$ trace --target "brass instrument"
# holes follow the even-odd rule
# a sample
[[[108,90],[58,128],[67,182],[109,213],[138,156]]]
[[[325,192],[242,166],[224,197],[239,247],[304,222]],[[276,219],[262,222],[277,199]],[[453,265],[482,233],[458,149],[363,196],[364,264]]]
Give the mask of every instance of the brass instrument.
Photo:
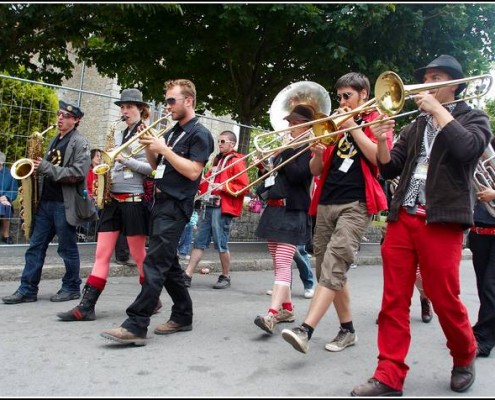
[[[23,158],[16,161],[11,167],[10,171],[13,178],[21,181],[21,186],[19,190],[20,217],[23,221],[21,228],[27,241],[29,240],[32,232],[32,221],[38,207],[39,199],[38,178],[35,169],[33,160],[43,156],[43,149],[44,135],[50,130],[56,127],[56,124],[52,124],[42,132],[35,131],[28,139],[27,144],[27,152],[28,158]]]
[[[111,178],[111,172],[109,169],[107,172],[102,174],[98,174],[96,179],[93,182],[93,195],[95,199],[98,209],[103,209],[111,200],[110,194]],[[105,141],[105,151],[109,151],[115,148],[115,132],[116,128],[120,122],[125,121],[125,116],[121,116],[120,118],[113,122],[106,136]]]
[[[465,91],[465,95],[451,102],[443,103],[443,105],[452,104],[457,102],[480,98],[488,93],[491,87],[493,79],[491,75],[487,74],[466,78],[428,84],[404,85],[398,75],[391,71],[386,71],[378,76],[375,86],[375,97],[360,107],[347,113],[343,113],[326,117],[294,126],[292,127],[300,127],[312,124],[314,132],[320,123],[334,120],[333,123],[337,125],[342,117],[350,114],[355,115],[370,110],[376,110],[388,117],[378,121],[373,121],[360,125],[361,128],[408,115],[419,112],[421,110],[414,110],[400,114],[406,99],[410,99],[421,92],[430,91],[444,87],[466,83],[470,84],[475,81],[481,81],[488,80],[488,84],[475,86],[482,87],[482,91],[477,90],[471,95],[467,95],[468,90]],[[330,129],[326,132],[318,136],[304,140],[300,144],[311,144],[318,141],[325,143],[325,140],[331,137],[337,136],[349,130],[348,128],[331,131],[332,122],[330,122]],[[281,151],[293,146],[289,144],[275,148],[269,150],[272,152]],[[270,132],[271,135],[276,132]]]
[[[412,98],[416,95],[422,92],[438,89],[449,86],[458,85],[465,83],[470,84],[477,80],[482,81],[487,80],[490,82],[485,86],[483,91],[476,90],[472,96],[467,96],[468,90],[464,96],[456,100],[448,103],[451,104],[461,101],[465,101],[481,97],[487,94],[490,90],[493,79],[491,75],[487,74],[442,82],[411,85],[404,85],[399,75],[392,71],[386,71],[379,75],[375,84],[375,96],[378,109],[384,114],[390,116],[397,115],[402,109],[406,100]]]
[[[476,191],[481,191],[485,190],[484,187],[489,188],[495,190],[495,151],[492,145],[488,144],[487,148],[485,150],[479,160],[474,174],[473,181],[473,185]],[[495,218],[495,200],[492,200],[488,202],[483,202],[491,216]]]
[[[169,130],[171,122],[170,117],[172,113],[167,113],[167,114],[158,119],[152,124],[135,135],[125,143],[109,152],[105,151],[101,152],[103,163],[98,165],[93,168],[93,172],[97,175],[104,174],[110,170],[114,163],[116,156],[125,150],[135,142],[144,136],[149,134],[156,138],[163,137],[165,133]],[[147,146],[141,145],[129,152],[121,155],[125,158],[131,158],[143,150]],[[153,128],[164,121],[166,121],[165,128],[160,129],[159,131],[155,131]]]
[[[270,165],[270,161],[283,150],[289,147],[302,146],[307,138],[312,138],[315,128],[314,121],[310,121],[303,124],[296,125],[289,128],[288,121],[284,119],[293,109],[297,105],[304,104],[312,107],[315,111],[315,116],[325,115],[330,113],[331,109],[331,101],[328,92],[320,85],[311,81],[302,81],[290,85],[283,89],[275,98],[270,107],[270,122],[273,128],[278,130],[257,135],[253,140],[256,150],[251,154],[255,155],[251,163],[247,168],[232,176],[223,182],[215,186],[208,192],[200,195],[197,199],[209,194],[220,186],[225,185],[225,190],[231,195],[235,197],[245,192],[254,185],[267,178],[270,174],[308,150],[309,146],[303,148],[297,152],[291,157],[275,167]],[[260,177],[254,181],[249,183],[247,187],[240,191],[235,192],[230,189],[229,183],[250,169],[259,165],[260,164],[268,171]],[[267,150],[258,142],[269,135],[275,136],[267,143],[265,138],[265,146],[270,145],[281,140],[284,144],[271,150]],[[289,133],[296,126],[308,126],[308,130],[296,138],[292,138]],[[320,124],[323,126],[316,128],[325,131],[333,128],[324,124]]]

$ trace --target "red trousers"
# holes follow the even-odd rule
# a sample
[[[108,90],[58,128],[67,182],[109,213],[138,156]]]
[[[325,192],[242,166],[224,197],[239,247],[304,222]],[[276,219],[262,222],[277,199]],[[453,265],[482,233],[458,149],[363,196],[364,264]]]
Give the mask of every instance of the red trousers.
[[[424,290],[428,295],[443,331],[455,366],[468,366],[476,356],[476,342],[466,308],[460,299],[460,284],[459,271],[462,252],[463,231],[461,226],[456,224],[425,224],[425,216],[411,215],[402,208],[397,222],[388,222],[385,238],[381,248],[383,263],[383,294],[378,326],[378,365],[374,374],[374,378],[395,389],[401,391],[409,368],[405,361],[411,341],[410,322],[410,308],[416,277],[416,269],[419,264]]]

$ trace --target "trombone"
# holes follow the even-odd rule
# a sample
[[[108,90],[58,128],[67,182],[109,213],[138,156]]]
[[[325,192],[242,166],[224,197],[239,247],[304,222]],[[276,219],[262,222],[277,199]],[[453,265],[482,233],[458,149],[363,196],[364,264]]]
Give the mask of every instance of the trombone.
[[[116,156],[125,150],[133,143],[137,141],[145,135],[150,133],[153,137],[158,138],[163,137],[164,135],[169,129],[170,119],[171,111],[154,122],[149,126],[135,135],[122,145],[110,151],[101,151],[101,157],[103,162],[93,168],[93,172],[97,175],[106,174],[114,164]],[[134,156],[143,150],[147,145],[141,145],[124,154],[123,152],[122,157],[127,158]],[[167,121],[165,128],[161,129],[157,132],[153,128],[165,120]]]
[[[378,121],[372,121],[358,126],[362,128],[396,118],[419,112],[421,110],[414,110],[400,114],[406,99],[410,99],[421,92],[434,90],[449,86],[472,82],[478,80],[489,80],[487,85],[479,85],[478,88],[483,87],[482,91],[477,90],[475,94],[468,96],[464,96],[451,102],[443,103],[443,105],[479,98],[487,94],[491,87],[493,79],[491,75],[487,74],[466,78],[429,84],[405,85],[397,74],[391,71],[386,71],[379,76],[375,85],[375,97],[357,108],[348,112],[324,117],[290,127],[294,128],[312,125],[315,132],[314,137],[289,143],[269,150],[270,155],[280,152],[288,148],[308,145],[274,168],[248,185],[243,192],[264,179],[269,175],[276,171],[289,162],[311,148],[312,144],[316,142],[321,142],[328,145],[328,140],[337,137],[351,129],[337,129],[351,116],[375,109],[389,117]],[[228,184],[234,177],[223,182],[229,192]],[[258,148],[258,151],[269,153],[265,149]],[[279,131],[265,133],[264,136],[278,132]],[[239,192],[229,193],[234,196]],[[250,169],[253,165],[246,167]]]
[[[261,164],[267,169],[269,168],[263,163],[267,160],[278,155],[278,152],[270,152],[270,153],[263,155],[252,164],[247,166],[246,168],[240,171],[226,180],[211,187],[205,192],[200,195],[196,196],[195,200],[199,200],[210,195],[214,191],[224,185],[226,190],[231,196],[236,197],[243,193],[248,189],[271,173],[270,171],[264,174],[262,178],[259,178],[241,190],[235,192],[230,189],[229,183],[243,174],[250,169]],[[206,178],[207,181],[212,182],[215,176],[250,156],[256,155],[259,152],[256,150],[239,159]],[[289,141],[289,143],[296,142],[312,134],[312,130],[309,129],[299,136]],[[284,164],[290,160],[287,160],[282,163]],[[271,141],[277,140],[277,137]]]
[[[347,128],[334,131],[333,127],[339,127],[344,121],[346,116],[350,114],[355,115],[370,110],[375,109],[388,117],[378,121],[372,121],[358,126],[361,128],[419,112],[419,109],[407,112],[400,113],[407,99],[412,99],[416,95],[422,92],[434,90],[453,85],[459,85],[463,83],[470,83],[477,80],[488,80],[488,84],[477,86],[484,89],[481,91],[477,91],[470,96],[465,95],[453,101],[441,104],[445,105],[480,98],[488,93],[492,84],[493,78],[490,74],[486,74],[465,78],[447,81],[428,84],[404,85],[400,77],[394,71],[384,71],[377,79],[375,86],[375,97],[352,111],[319,119],[301,124],[293,126],[293,128],[308,125],[312,123],[316,125],[316,130],[323,133],[312,138],[307,139],[297,144],[312,144],[319,141],[325,144],[328,139],[338,136],[350,129]],[[292,146],[291,142],[290,144],[269,150],[272,151],[281,151]],[[321,125],[322,122],[327,122],[327,126]]]

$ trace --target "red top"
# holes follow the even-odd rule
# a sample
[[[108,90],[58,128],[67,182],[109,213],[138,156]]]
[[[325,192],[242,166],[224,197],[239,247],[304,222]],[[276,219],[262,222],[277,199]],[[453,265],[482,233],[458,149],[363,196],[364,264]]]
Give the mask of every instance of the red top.
[[[222,156],[222,159],[215,158],[214,165],[219,167],[220,173],[214,177],[214,181],[213,185],[217,185],[233,176],[238,174],[242,171],[245,171],[236,178],[229,181],[229,187],[232,192],[240,191],[248,185],[248,177],[245,161],[236,161],[244,156],[242,154],[232,151]],[[219,189],[213,190],[211,194],[214,195],[220,195],[221,199],[221,205],[222,213],[229,214],[237,217],[241,215],[242,211],[244,197],[244,193],[242,193],[236,197],[230,195],[226,190],[224,186]],[[210,169],[204,176],[200,183],[199,190],[200,195],[208,190],[208,181],[205,179],[212,175],[212,169]],[[225,163],[221,160],[227,158]],[[235,164],[230,167],[227,167],[232,164]]]

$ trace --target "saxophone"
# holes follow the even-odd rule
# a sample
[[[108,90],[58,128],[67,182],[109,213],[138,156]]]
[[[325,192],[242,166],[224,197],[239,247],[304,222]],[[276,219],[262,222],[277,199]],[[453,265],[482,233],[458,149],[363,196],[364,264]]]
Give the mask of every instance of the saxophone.
[[[95,166],[93,172],[97,175],[97,179],[93,180],[93,193],[98,209],[103,209],[111,200],[110,194],[111,178],[111,168],[105,173],[98,175],[96,169],[100,166]],[[105,143],[105,151],[108,152],[115,147],[115,131],[118,124],[126,119],[123,115],[117,120],[113,122],[106,136]]]
[[[39,195],[38,178],[34,166],[34,160],[43,156],[43,149],[44,135],[50,130],[56,127],[56,124],[52,124],[47,129],[42,132],[35,131],[27,140],[27,158],[23,158],[15,162],[11,168],[11,175],[16,179],[21,180],[21,186],[19,189],[20,219],[24,221],[21,226],[26,240],[29,240],[32,232],[32,221],[37,209],[39,201]]]

